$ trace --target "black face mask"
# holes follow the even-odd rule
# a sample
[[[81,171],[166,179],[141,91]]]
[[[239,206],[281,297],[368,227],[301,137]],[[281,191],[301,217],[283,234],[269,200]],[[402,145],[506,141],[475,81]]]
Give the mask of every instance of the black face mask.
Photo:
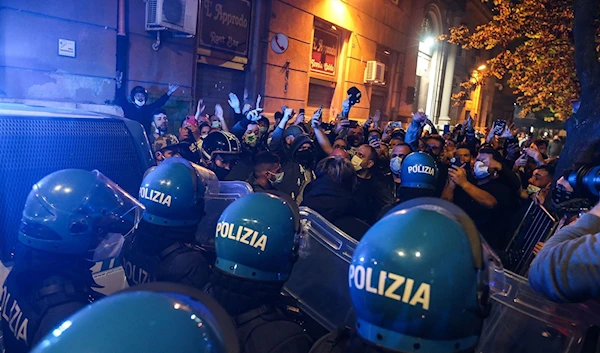
[[[311,148],[306,150],[297,152],[295,155],[295,161],[300,164],[304,166],[311,166],[313,165],[315,160],[314,149]]]
[[[230,170],[227,169],[222,167],[216,166],[215,165],[214,171],[217,177],[220,181],[224,181],[227,175],[229,174]]]

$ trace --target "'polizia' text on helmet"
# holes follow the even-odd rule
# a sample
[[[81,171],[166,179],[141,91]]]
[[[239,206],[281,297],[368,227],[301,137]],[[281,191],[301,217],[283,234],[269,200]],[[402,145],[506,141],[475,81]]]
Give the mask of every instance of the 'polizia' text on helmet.
[[[179,227],[195,225],[200,222],[205,213],[204,206],[204,199],[207,189],[218,189],[218,180],[213,172],[179,157],[174,157],[166,160],[146,173],[139,190],[139,199],[146,209],[143,215],[145,221],[153,224],[172,227]]]
[[[265,193],[252,193],[235,201],[224,210],[217,224],[215,239],[215,244],[217,256],[216,267],[221,270],[237,276],[264,281],[284,281],[288,279],[293,266],[297,258],[298,250],[299,216],[296,204],[277,195]]]
[[[439,199],[421,198],[401,204],[374,225],[361,240],[354,253],[349,270],[348,282],[352,300],[357,316],[357,331],[362,338],[374,344],[398,352],[420,352],[437,353],[460,352],[474,348],[478,341],[483,323],[488,311],[489,284],[488,267],[488,255],[484,256],[484,247],[473,223],[466,214],[455,205]]]

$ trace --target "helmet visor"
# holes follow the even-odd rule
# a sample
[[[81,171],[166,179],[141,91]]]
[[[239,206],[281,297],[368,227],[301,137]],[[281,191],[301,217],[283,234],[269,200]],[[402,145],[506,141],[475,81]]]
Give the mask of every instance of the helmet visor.
[[[219,195],[219,180],[214,172],[195,163],[191,163],[195,170],[198,177],[205,185],[206,189],[204,197],[207,198],[213,198]]]
[[[88,214],[100,215],[91,220],[94,232],[94,235],[90,242],[86,258],[95,262],[117,257],[120,253],[126,237],[130,236],[133,231],[138,225],[145,207],[140,202],[130,195],[115,183],[96,170],[94,172],[97,178],[97,182],[88,199],[89,201],[82,206],[88,209]]]

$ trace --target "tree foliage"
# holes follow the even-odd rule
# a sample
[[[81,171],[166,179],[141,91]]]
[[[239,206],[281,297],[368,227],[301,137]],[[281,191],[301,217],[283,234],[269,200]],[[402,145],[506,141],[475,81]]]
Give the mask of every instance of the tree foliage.
[[[580,87],[575,68],[574,44],[572,28],[574,19],[573,0],[494,0],[493,20],[472,30],[463,25],[450,29],[449,42],[460,45],[465,49],[485,49],[494,54],[486,63],[487,69],[480,74],[476,80],[464,82],[461,86],[467,89],[482,83],[485,78],[493,76],[499,79],[507,77],[509,85],[517,96],[517,103],[523,107],[521,115],[548,108],[560,119],[568,118],[571,114],[573,101],[578,99]],[[463,91],[453,96],[455,100],[465,99],[467,93]]]

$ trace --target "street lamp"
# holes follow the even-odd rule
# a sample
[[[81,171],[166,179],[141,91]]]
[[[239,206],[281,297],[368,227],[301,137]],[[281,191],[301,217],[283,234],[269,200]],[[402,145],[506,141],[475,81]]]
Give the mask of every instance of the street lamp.
[[[478,71],[482,71],[486,69],[488,67],[484,64],[480,65],[477,69]]]

